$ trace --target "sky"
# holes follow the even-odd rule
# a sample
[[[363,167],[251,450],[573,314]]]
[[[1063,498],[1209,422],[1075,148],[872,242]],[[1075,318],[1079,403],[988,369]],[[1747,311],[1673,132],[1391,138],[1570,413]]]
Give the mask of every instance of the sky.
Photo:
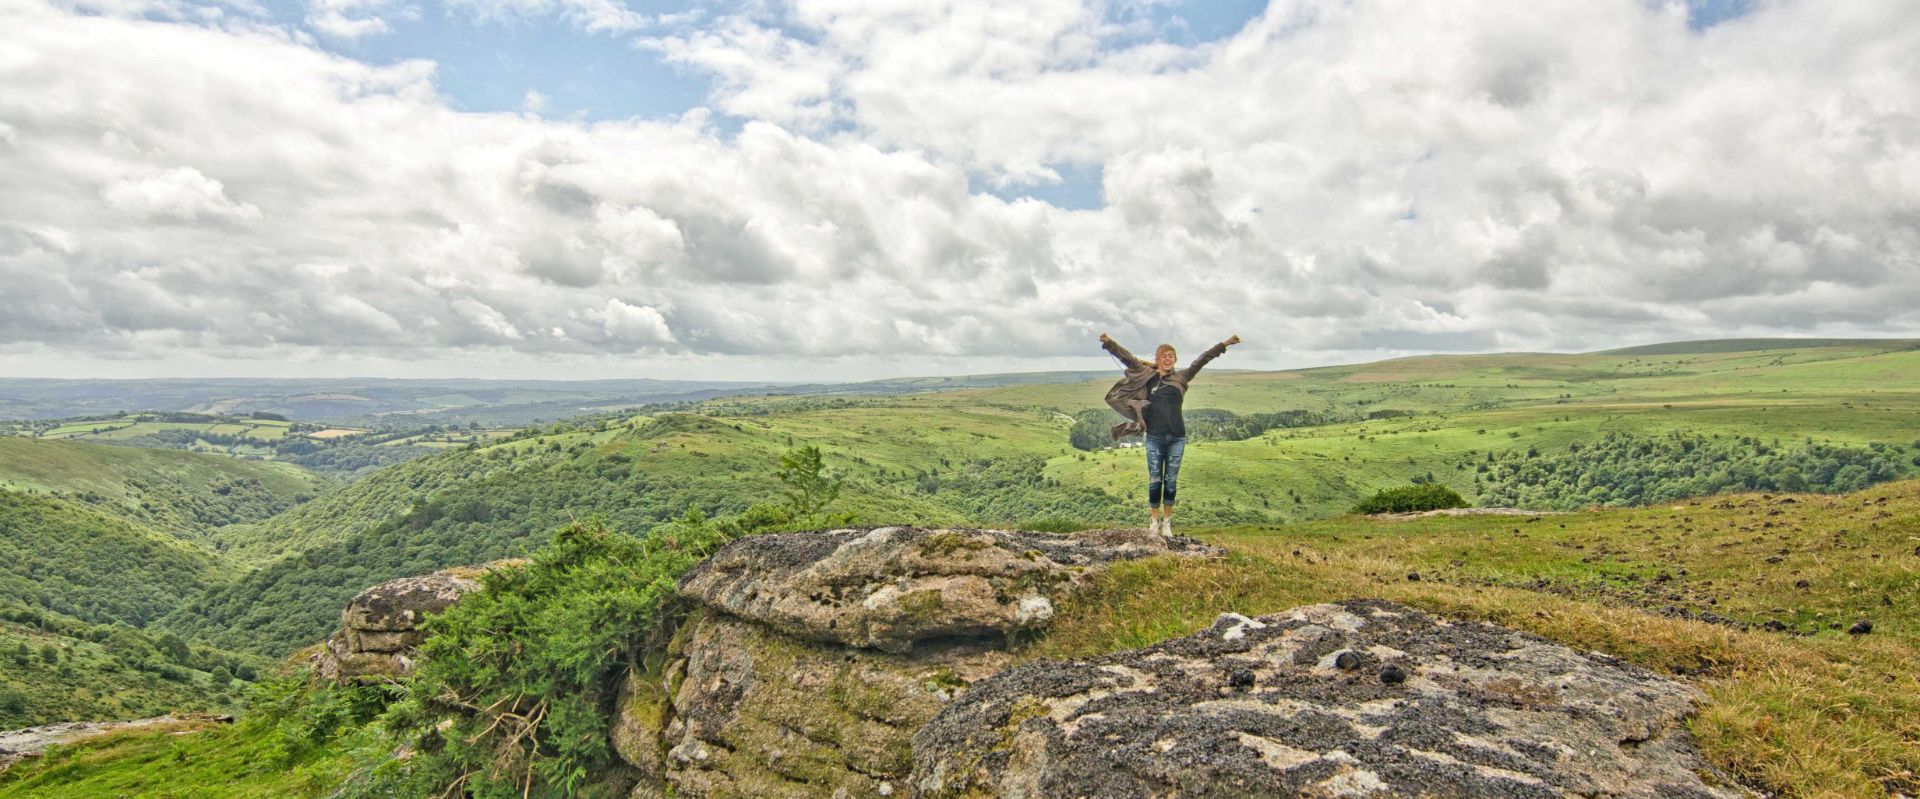
[[[1459,0],[978,0],[0,0],[0,376],[367,376],[826,380],[1105,367],[1100,332],[1142,351],[1164,340],[1191,354],[1234,333],[1245,339],[1219,366],[1285,368],[1435,352],[1584,351],[1695,337],[1920,335],[1920,4],[1907,0]]]

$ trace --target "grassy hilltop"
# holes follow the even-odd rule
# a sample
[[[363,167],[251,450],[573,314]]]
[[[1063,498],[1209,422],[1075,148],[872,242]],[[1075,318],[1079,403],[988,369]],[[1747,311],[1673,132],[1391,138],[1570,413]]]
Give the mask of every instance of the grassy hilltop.
[[[60,497],[163,532],[211,547],[223,546],[219,529],[231,524],[263,520],[320,494],[331,482],[293,465],[240,460],[218,455],[0,436],[0,490]]]

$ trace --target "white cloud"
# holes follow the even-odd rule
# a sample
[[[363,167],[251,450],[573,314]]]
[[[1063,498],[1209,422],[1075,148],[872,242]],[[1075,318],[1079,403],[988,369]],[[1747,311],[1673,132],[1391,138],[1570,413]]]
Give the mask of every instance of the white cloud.
[[[133,213],[150,220],[188,223],[207,220],[252,221],[260,218],[260,210],[251,204],[234,202],[226,196],[221,182],[209,178],[192,167],[177,167],[140,176],[120,178],[109,183],[100,194],[113,208]]]
[[[663,345],[672,343],[674,338],[663,315],[656,309],[650,306],[629,304],[617,298],[608,300],[603,310],[597,312],[605,333],[609,338],[638,345]]]
[[[508,340],[519,340],[524,337],[515,326],[498,310],[478,300],[463,297],[452,300],[450,305],[455,314],[472,325],[475,330],[488,336]]]
[[[1920,44],[1920,8],[1905,2],[1780,2],[1698,34],[1678,6],[1584,2],[1444,4],[1280,0],[1235,37],[1192,48],[1143,43],[1092,3],[886,3],[804,0],[753,15],[680,21],[689,29],[646,45],[716,79],[715,107],[748,120],[731,133],[706,115],[584,123],[520,113],[459,113],[439,95],[430,62],[374,66],[327,54],[270,28],[214,29],[0,1],[0,240],[0,350],[267,359],[429,359],[501,368],[643,351],[739,375],[753,363],[832,363],[851,370],[916,359],[1001,371],[1091,354],[1094,334],[1196,345],[1238,331],[1250,342],[1238,365],[1350,357],[1372,350],[1601,347],[1650,337],[1913,332],[1920,310],[1920,87],[1905,78]],[[1105,208],[1080,212],[974,192],[970,185],[1056,181],[1063,164],[1097,166]],[[560,14],[596,30],[635,30],[624,6],[520,0],[470,7],[485,14]],[[324,0],[352,20],[405,12],[401,6]]]
[[[490,20],[558,16],[589,32],[599,33],[604,32],[617,33],[637,30],[649,24],[649,18],[634,11],[618,0],[447,0],[450,8],[484,19]]]
[[[321,33],[338,38],[351,40],[370,35],[387,33],[391,30],[385,19],[377,16],[366,16],[352,15],[344,11],[333,9],[318,9],[309,13],[307,20],[308,25]]]

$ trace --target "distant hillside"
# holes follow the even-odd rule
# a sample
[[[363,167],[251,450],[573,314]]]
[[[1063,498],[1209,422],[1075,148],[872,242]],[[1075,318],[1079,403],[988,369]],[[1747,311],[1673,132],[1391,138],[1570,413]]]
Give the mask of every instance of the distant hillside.
[[[184,598],[198,593],[222,573],[214,555],[188,543],[66,501],[0,490],[0,597],[45,608],[92,623],[124,623],[138,627],[174,608]]]
[[[295,465],[240,460],[231,457],[169,450],[157,450],[0,436],[0,489],[57,496],[215,549],[220,545],[217,529],[226,525],[263,519],[293,507],[322,492],[330,483]]]
[[[1096,490],[1052,484],[1043,476],[1044,459],[1023,453],[1040,447],[1063,452],[1059,424],[1043,414],[1002,411],[939,414],[940,421],[890,408],[883,413],[862,409],[774,421],[675,415],[557,433],[436,456],[389,469],[280,517],[230,532],[235,557],[257,563],[282,552],[285,556],[187,603],[161,623],[169,628],[231,648],[279,654],[311,642],[325,633],[341,605],[362,587],[391,578],[518,554],[574,518],[602,517],[610,528],[640,534],[693,508],[714,515],[740,512],[755,502],[777,501],[785,492],[774,476],[779,454],[797,443],[816,442],[828,451],[828,466],[848,481],[834,510],[853,513],[859,523],[1002,523],[1068,517],[1113,522],[1128,517],[1123,500]],[[822,435],[810,425],[840,419],[840,435]],[[929,433],[950,443],[929,449]]]
[[[1904,339],[1795,338],[1749,338],[1745,339],[1722,339],[1672,342],[1600,351],[1591,354],[1630,356],[1731,353],[1776,350],[1840,347],[1881,348],[1894,349],[1920,347],[1920,340]]]
[[[60,380],[0,378],[0,419],[50,419],[144,411],[177,411],[230,416],[266,411],[298,421],[369,425],[400,419],[420,425],[517,426],[655,405],[695,402],[735,396],[848,394],[871,395],[1037,383],[1079,382],[1092,372],[1035,372],[944,377],[906,378],[844,383],[782,383],[762,381],[658,380],[337,379],[244,379]]]
[[[168,535],[63,500],[0,490],[0,730],[61,721],[127,719],[175,711],[233,709],[239,704],[244,682],[270,666],[266,659],[216,650],[163,632],[140,628],[227,575],[211,553]]]
[[[65,721],[102,721],[154,717],[168,712],[239,711],[248,682],[233,677],[236,670],[250,678],[270,670],[271,663],[259,657],[216,652],[202,645],[189,649],[183,666],[163,655],[156,639],[136,630],[120,627],[112,636],[96,641],[86,629],[49,621],[50,629],[13,620],[17,617],[36,618],[21,609],[0,607],[0,731]]]

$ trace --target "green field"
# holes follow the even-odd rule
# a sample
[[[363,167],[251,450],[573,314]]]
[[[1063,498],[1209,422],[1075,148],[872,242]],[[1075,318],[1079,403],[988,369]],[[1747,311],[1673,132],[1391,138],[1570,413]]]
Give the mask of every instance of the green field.
[[[136,414],[113,419],[83,422],[65,425],[40,432],[39,437],[60,440],[125,440],[175,430],[192,431],[269,443],[285,439],[289,434],[290,422],[274,420],[207,421],[203,422],[165,421],[152,414]]]

